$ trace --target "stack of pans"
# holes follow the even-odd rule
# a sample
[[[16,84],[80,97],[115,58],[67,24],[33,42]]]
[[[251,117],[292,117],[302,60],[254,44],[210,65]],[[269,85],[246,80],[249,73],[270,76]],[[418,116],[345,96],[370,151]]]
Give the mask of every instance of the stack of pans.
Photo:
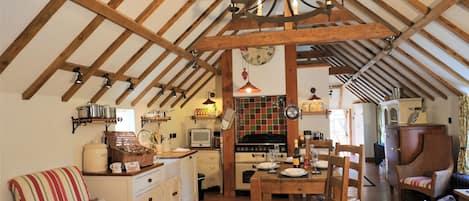
[[[88,103],[88,104],[83,106],[77,107],[78,115],[79,119],[96,118],[107,118],[111,119],[112,118],[116,118],[116,109],[115,107],[111,107],[108,105],[101,105],[92,103]]]

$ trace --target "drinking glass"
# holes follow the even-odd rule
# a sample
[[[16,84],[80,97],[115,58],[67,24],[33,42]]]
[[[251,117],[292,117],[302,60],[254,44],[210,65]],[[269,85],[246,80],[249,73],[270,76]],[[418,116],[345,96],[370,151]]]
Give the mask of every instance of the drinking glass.
[[[310,147],[311,164],[311,165],[313,169],[312,170],[313,175],[314,174],[317,174],[321,172],[317,169],[317,164],[319,161],[319,153],[317,149],[315,149],[313,144],[311,144]]]
[[[276,150],[274,149],[269,149],[268,158],[268,159],[271,163],[271,167],[269,171],[267,172],[272,173],[276,173],[275,167],[276,163],[275,165],[276,157]]]

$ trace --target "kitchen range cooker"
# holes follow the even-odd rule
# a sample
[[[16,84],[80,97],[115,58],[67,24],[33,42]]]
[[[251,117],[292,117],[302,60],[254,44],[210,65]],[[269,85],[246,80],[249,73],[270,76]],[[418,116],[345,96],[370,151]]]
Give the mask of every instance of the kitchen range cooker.
[[[275,149],[277,146],[280,152],[276,154],[276,161],[283,161],[287,158],[286,135],[280,134],[254,134],[250,135],[247,135],[240,139],[235,146],[235,190],[250,190],[250,179],[253,174],[257,171],[256,165],[260,163],[268,161],[267,154],[270,149]]]

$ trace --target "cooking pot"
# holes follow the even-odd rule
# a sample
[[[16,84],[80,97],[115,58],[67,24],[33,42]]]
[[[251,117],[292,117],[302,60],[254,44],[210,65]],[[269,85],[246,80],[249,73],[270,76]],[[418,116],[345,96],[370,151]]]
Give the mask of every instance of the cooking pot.
[[[77,107],[78,114],[78,118],[89,118],[89,107],[87,106],[79,106],[81,107]]]
[[[106,105],[102,106],[102,117],[107,118],[112,118],[111,115],[111,107],[109,105]]]
[[[89,117],[94,118],[101,118],[102,116],[102,106],[98,105],[99,104],[90,103],[88,104],[89,110]]]

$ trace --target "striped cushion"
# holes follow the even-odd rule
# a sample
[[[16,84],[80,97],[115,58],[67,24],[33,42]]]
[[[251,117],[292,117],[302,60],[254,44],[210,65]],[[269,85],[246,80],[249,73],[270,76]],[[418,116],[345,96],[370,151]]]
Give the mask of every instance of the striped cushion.
[[[405,184],[414,186],[419,187],[430,189],[431,189],[431,185],[432,179],[429,177],[420,176],[416,177],[409,177],[401,179],[400,182]]]
[[[9,187],[16,201],[90,201],[90,196],[80,170],[76,167],[64,167],[51,170],[20,176],[14,178],[9,181]]]

